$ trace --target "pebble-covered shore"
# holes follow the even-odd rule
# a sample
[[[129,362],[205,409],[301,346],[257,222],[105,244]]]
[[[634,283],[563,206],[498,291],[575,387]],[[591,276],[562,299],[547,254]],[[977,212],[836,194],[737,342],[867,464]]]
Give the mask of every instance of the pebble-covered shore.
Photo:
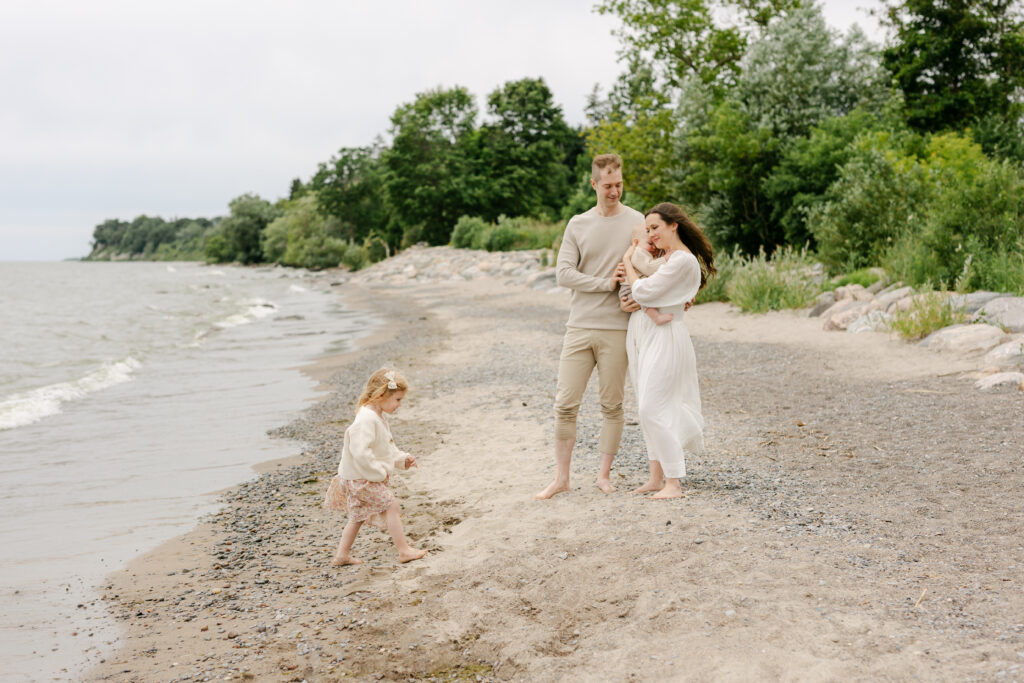
[[[348,355],[328,381],[328,395],[274,435],[302,443],[302,456],[226,493],[223,509],[187,538],[111,579],[105,599],[128,629],[122,648],[89,676],[89,680],[550,680],[594,676],[612,680],[671,676],[769,678],[800,670],[831,679],[1020,680],[1024,649],[1020,491],[1024,478],[1020,457],[1024,404],[1018,391],[965,392],[963,378],[932,372],[880,381],[845,368],[845,360],[814,347],[707,335],[699,326],[741,327],[744,319],[718,304],[691,312],[707,426],[708,453],[690,460],[686,498],[661,505],[622,492],[603,497],[591,488],[599,420],[592,388],[581,410],[573,492],[548,503],[534,503],[529,495],[549,478],[554,371],[567,302],[540,252],[492,253],[417,248],[360,273],[327,275],[324,281],[383,321],[373,345]],[[357,546],[368,565],[338,570],[329,565],[340,521],[318,508],[364,377],[384,363],[401,367],[414,381],[413,399],[424,406],[395,424],[401,447],[424,456],[422,478],[395,482],[410,538],[430,550],[429,561],[399,567],[383,534],[363,533]],[[629,393],[626,428],[614,471],[623,490],[643,481],[647,465]],[[693,657],[669,658],[682,642]],[[479,479],[466,467],[479,460],[485,472]]]

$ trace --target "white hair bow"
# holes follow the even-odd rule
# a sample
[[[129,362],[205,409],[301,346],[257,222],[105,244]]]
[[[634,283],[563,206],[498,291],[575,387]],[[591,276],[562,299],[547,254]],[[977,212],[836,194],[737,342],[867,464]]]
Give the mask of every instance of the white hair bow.
[[[387,387],[390,390],[397,390],[398,386],[395,379],[395,375],[394,371],[389,371],[385,374],[385,378],[389,381]]]

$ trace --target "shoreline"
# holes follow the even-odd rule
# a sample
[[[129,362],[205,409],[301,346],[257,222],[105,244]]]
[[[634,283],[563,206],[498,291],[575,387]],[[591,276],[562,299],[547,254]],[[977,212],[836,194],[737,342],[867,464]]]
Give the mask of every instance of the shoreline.
[[[359,289],[382,313],[388,335],[318,367],[329,392],[274,435],[306,439],[302,455],[232,490],[217,516],[111,577],[108,602],[128,629],[119,652],[88,674],[88,680],[201,680],[275,677],[282,680],[409,679],[557,680],[571,675],[621,681],[629,678],[964,679],[1010,671],[1024,638],[1012,622],[1024,602],[1011,577],[1024,558],[1015,539],[1022,520],[1013,500],[1023,477],[1007,442],[1018,436],[1024,401],[1005,393],[983,394],[948,375],[948,358],[875,335],[834,335],[795,315],[740,316],[725,305],[698,306],[686,317],[697,346],[710,452],[693,460],[685,498],[659,504],[623,492],[642,481],[646,467],[630,388],[626,400],[627,426],[614,471],[620,492],[604,497],[593,486],[598,418],[592,386],[581,410],[573,492],[541,504],[531,498],[551,474],[550,406],[567,296],[491,281]],[[398,365],[413,383],[409,404],[394,417],[396,440],[423,465],[394,485],[410,539],[432,551],[424,561],[398,566],[388,537],[366,529],[353,548],[368,564],[339,569],[329,563],[344,517],[319,509],[354,398],[370,370],[384,364]],[[950,561],[968,543],[977,556]],[[952,495],[975,506],[947,506]],[[976,456],[958,456],[957,442]]]

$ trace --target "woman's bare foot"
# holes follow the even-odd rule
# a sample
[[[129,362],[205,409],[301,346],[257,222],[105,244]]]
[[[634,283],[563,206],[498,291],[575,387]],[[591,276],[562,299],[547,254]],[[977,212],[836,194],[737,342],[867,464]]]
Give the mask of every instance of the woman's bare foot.
[[[426,555],[428,551],[424,549],[417,549],[409,547],[407,550],[399,551],[399,559],[400,563],[406,563],[420,559]]]
[[[650,499],[673,499],[682,497],[681,487],[677,485],[667,484],[661,490],[650,497]]]
[[[596,483],[598,489],[605,493],[612,493],[616,491],[615,485],[612,485],[609,479],[605,479],[599,478]]]
[[[365,560],[356,559],[349,556],[340,557],[336,556],[332,562],[332,566],[339,566],[354,565],[363,564]]]
[[[631,493],[638,494],[642,494],[661,490],[662,486],[661,482],[648,481],[648,482],[638,488],[633,490]]]
[[[569,492],[570,488],[568,483],[562,484],[557,481],[554,481],[543,490],[535,495],[534,498],[538,500],[547,500],[560,493]]]

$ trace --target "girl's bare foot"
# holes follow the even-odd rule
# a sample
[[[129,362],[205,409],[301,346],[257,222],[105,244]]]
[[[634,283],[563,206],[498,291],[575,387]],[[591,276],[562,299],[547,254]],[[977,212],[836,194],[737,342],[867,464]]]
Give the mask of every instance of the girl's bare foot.
[[[334,566],[339,566],[354,565],[363,564],[365,560],[356,559],[349,556],[340,557],[336,556],[331,564]]]
[[[560,493],[571,491],[568,483],[562,484],[557,481],[554,481],[543,490],[535,495],[534,498],[540,500],[547,500]]]
[[[428,551],[424,549],[417,549],[409,547],[407,550],[399,551],[399,559],[400,563],[406,563],[420,559],[426,555]]]
[[[631,493],[637,494],[641,494],[648,493],[654,491],[659,491],[662,487],[661,482],[655,482],[649,481],[638,488],[633,490]]]

